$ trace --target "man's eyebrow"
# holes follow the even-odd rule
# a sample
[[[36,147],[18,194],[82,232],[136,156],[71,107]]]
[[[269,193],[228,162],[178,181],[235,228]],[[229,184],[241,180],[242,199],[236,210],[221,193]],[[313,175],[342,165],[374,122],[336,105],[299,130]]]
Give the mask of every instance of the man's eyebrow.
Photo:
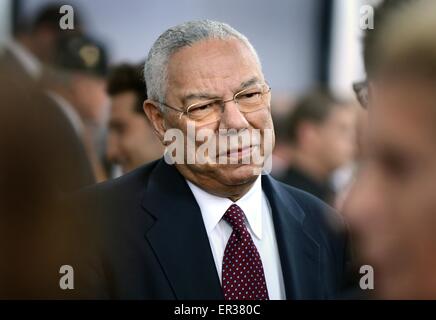
[[[243,90],[255,84],[257,84],[261,82],[261,80],[257,77],[253,77],[248,80],[243,82],[242,82],[238,90],[238,91]]]
[[[189,100],[198,99],[206,100],[223,99],[220,96],[204,92],[198,92],[196,93],[191,93],[183,97],[182,101],[185,106],[186,106]],[[262,81],[257,77],[253,77],[248,80],[243,82],[242,82],[238,88],[235,93],[243,90],[253,85],[254,84],[260,83]]]
[[[197,92],[199,93],[191,93],[183,97],[182,101],[185,106],[189,100],[197,99],[208,100],[216,99],[220,99],[220,97],[216,95],[206,93],[202,92]]]

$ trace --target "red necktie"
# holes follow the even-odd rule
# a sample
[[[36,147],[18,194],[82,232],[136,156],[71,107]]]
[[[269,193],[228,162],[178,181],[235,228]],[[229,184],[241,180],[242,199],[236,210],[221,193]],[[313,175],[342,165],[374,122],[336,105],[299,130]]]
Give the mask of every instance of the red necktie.
[[[264,272],[260,256],[244,222],[244,213],[240,207],[233,203],[226,212],[223,218],[232,226],[233,230],[225,249],[222,268],[222,284],[225,300],[269,300]]]

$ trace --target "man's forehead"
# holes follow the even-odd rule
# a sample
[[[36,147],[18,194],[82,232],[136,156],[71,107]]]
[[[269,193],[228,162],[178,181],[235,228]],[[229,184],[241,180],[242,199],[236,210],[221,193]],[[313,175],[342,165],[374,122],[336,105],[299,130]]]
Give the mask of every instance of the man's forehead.
[[[112,97],[111,108],[111,116],[123,116],[128,115],[135,112],[135,104],[139,102],[137,100],[138,98],[134,91],[127,91],[116,95]]]
[[[196,89],[199,86],[218,86],[225,83],[238,86],[244,81],[248,81],[251,77],[256,76],[261,77],[261,71],[256,58],[251,50],[244,44],[240,41],[235,39],[227,40],[215,40],[206,40],[196,43],[190,47],[182,48],[171,57],[168,66],[168,83],[173,86],[180,87],[191,86]]]
[[[199,59],[204,59],[213,62],[213,60],[218,59],[225,54],[226,58],[232,55],[233,59],[240,58],[246,58],[255,54],[253,52],[242,40],[236,38],[220,39],[213,38],[198,41],[189,46],[185,46],[179,49],[171,55],[169,62],[176,61],[176,63],[180,61],[189,62],[195,62]]]
[[[397,150],[398,153],[403,152],[406,154],[411,153],[415,153],[419,149],[426,150],[435,149],[434,146],[436,131],[434,127],[434,119],[436,119],[436,113],[427,106],[425,106],[418,101],[396,100],[387,99],[378,102],[373,105],[369,111],[368,128],[368,135],[373,143],[379,147],[379,150],[389,149]]]

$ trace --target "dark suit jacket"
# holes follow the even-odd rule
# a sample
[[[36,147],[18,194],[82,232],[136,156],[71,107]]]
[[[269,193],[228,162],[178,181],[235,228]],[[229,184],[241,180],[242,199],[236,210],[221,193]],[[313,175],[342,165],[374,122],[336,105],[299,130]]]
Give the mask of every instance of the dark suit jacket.
[[[0,171],[0,299],[16,298],[20,299],[51,298],[57,297],[59,286],[59,267],[65,263],[64,257],[58,255],[68,246],[62,237],[70,228],[69,217],[63,215],[64,209],[58,206],[60,198],[87,185],[96,183],[82,143],[59,107],[41,91],[33,79],[29,78],[14,65],[12,58],[3,56],[0,60],[0,144],[1,148]]]
[[[23,87],[30,85],[35,84],[35,81],[25,69],[21,63],[11,51],[6,47],[0,55],[0,70],[7,74],[12,75],[8,80],[13,82],[17,85],[21,85]]]
[[[161,159],[138,169],[122,177],[84,190],[75,202],[81,212],[94,217],[101,233],[95,239],[97,253],[90,253],[92,265],[82,263],[76,269],[80,282],[76,289],[87,297],[133,299],[224,299],[200,210],[188,185],[175,167],[167,164]],[[346,260],[345,249],[346,242],[339,223],[326,205],[311,195],[283,184],[265,174],[262,178],[262,186],[271,206],[284,280],[287,299],[325,299],[334,297],[342,279]]]

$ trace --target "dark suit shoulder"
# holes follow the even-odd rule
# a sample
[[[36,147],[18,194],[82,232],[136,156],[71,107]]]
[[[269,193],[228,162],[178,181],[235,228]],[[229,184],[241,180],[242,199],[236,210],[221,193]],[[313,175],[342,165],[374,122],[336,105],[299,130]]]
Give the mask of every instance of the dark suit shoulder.
[[[138,213],[141,209],[141,205],[150,175],[157,161],[144,165],[118,178],[83,188],[68,198],[66,202],[69,209],[74,211],[75,216],[80,217],[94,229],[115,231],[121,224],[136,224],[138,218],[144,218],[145,215],[138,216]]]
[[[157,162],[155,161],[144,165],[120,177],[83,188],[76,195],[77,197],[86,200],[106,198],[106,200],[114,199],[115,200],[120,200],[121,198],[134,196],[141,192],[146,186],[149,177]]]
[[[303,210],[305,214],[303,221],[304,226],[311,223],[316,223],[325,222],[329,228],[337,229],[337,232],[344,231],[344,221],[341,215],[334,209],[329,205],[320,199],[313,195],[307,192],[297,188],[293,187],[281,182],[277,181],[277,182],[289,196],[293,198]]]
[[[309,235],[336,257],[337,262],[342,266],[348,259],[347,254],[348,238],[348,233],[346,225],[342,216],[333,208],[318,198],[304,191],[277,181],[284,193],[295,201],[305,214],[300,221],[303,227]]]

